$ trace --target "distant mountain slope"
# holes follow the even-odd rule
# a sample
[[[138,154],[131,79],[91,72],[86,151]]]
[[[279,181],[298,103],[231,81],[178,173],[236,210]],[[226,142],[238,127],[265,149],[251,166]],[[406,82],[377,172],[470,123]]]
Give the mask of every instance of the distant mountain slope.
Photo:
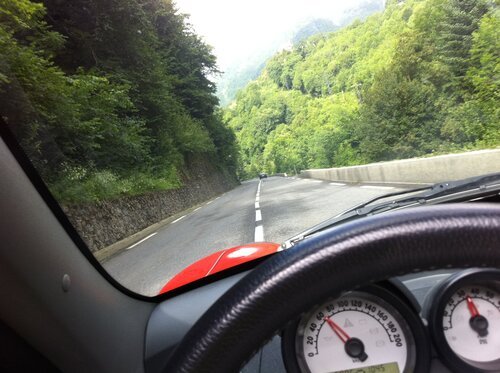
[[[270,59],[259,77],[238,93],[237,100],[225,110],[225,119],[236,133],[240,150],[241,174],[252,178],[260,171],[292,173],[303,169],[342,166],[500,145],[500,82],[497,69],[500,64],[499,11],[491,2],[480,0],[459,1],[451,0],[391,0],[385,10],[333,33],[315,35],[275,55]]]
[[[311,36],[316,34],[323,33],[331,32],[336,30],[340,27],[335,24],[330,20],[326,19],[314,19],[303,26],[297,31],[291,40],[292,44],[295,45]]]
[[[227,106],[235,97],[237,92],[252,80],[256,79],[262,71],[267,60],[278,51],[281,49],[290,47],[311,36],[320,33],[324,33],[334,31],[347,25],[357,19],[362,20],[374,12],[381,11],[384,6],[384,0],[365,0],[358,6],[350,9],[344,13],[336,24],[331,20],[326,18],[309,20],[306,24],[297,25],[290,31],[281,35],[274,36],[270,35],[270,39],[268,45],[263,45],[261,50],[248,58],[245,62],[241,62],[227,68],[216,82],[217,86],[217,95],[219,98],[221,106]]]

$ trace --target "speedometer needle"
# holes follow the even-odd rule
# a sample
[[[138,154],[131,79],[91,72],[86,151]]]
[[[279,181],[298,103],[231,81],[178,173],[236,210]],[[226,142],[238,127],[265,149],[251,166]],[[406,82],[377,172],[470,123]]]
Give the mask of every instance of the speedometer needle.
[[[338,325],[334,321],[327,317],[323,318],[339,338],[344,344],[344,348],[346,353],[351,357],[356,358],[363,362],[369,357],[364,350],[364,344],[360,339],[356,338],[352,338]]]
[[[479,314],[479,312],[471,297],[469,296],[467,296],[466,299],[468,308],[470,312],[472,317],[478,316]]]
[[[471,317],[469,321],[470,326],[473,330],[477,332],[480,337],[485,337],[488,333],[488,322],[486,318],[480,314],[473,300],[470,296],[466,296],[466,300],[469,311],[471,313]]]
[[[324,319],[343,343],[345,343],[350,339],[349,335],[332,320],[330,318],[326,317]]]

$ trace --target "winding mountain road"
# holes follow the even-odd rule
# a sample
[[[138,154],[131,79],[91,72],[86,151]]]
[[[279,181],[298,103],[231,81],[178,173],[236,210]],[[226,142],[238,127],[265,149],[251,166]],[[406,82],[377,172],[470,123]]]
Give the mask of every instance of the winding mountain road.
[[[155,295],[168,280],[187,266],[199,259],[218,250],[256,241],[268,241],[280,243],[294,235],[355,205],[377,196],[399,190],[395,187],[368,185],[349,185],[311,179],[302,179],[290,177],[271,177],[260,181],[256,179],[244,182],[239,186],[181,217],[132,245],[103,263],[107,271],[121,283],[132,290],[145,295]]]

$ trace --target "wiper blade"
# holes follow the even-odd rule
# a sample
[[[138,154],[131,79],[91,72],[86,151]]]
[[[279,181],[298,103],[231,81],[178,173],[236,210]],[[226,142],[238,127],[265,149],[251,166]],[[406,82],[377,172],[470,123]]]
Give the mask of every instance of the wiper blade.
[[[340,214],[317,225],[285,242],[284,246],[288,247],[308,236],[323,230],[341,222],[361,217],[383,212],[402,207],[415,204],[424,204],[431,200],[438,199],[442,197],[464,193],[469,193],[473,190],[485,191],[494,188],[500,188],[500,173],[496,173],[454,181],[439,183],[423,187],[386,194],[376,197],[349,209]],[[406,198],[401,198],[395,199],[390,197],[404,196],[403,195],[413,194]],[[388,199],[388,201],[375,204],[375,202]]]
[[[358,215],[364,214],[362,210],[375,202],[389,198],[412,193],[415,193],[426,190],[431,190],[435,185],[430,185],[424,187],[407,190],[385,194],[371,199],[367,201],[353,207],[348,210],[343,212],[341,215],[347,214],[352,211],[359,211]],[[394,203],[393,201],[387,203],[387,205]],[[375,205],[378,206],[380,205]]]
[[[490,185],[500,185],[500,173],[485,175],[461,180],[439,183],[425,187],[419,188],[393,193],[386,194],[372,199],[366,202],[352,208],[344,212],[341,216],[350,212],[356,211],[357,215],[368,215],[377,211],[391,209],[413,203],[418,203],[423,204],[429,200],[478,188],[485,188]],[[417,194],[404,198],[392,200],[371,206],[375,201],[383,200],[400,195],[413,194]],[[416,192],[426,191],[428,192],[419,193]]]
[[[500,185],[500,173],[495,173],[482,176],[465,179],[434,184],[429,186],[398,192],[382,195],[354,207],[343,213],[343,215],[352,211],[356,211],[358,215],[366,215],[381,209],[386,209],[389,205],[393,208],[412,203],[424,203],[429,200],[478,188],[485,188],[490,185]],[[383,200],[401,195],[411,194],[428,190],[428,192],[420,193],[413,195],[409,197],[390,201],[369,207],[376,201]]]

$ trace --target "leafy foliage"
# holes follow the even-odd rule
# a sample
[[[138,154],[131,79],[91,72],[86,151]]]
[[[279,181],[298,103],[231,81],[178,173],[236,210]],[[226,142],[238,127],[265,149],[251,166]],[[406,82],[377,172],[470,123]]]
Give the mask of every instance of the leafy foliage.
[[[226,110],[225,116],[238,139],[241,159],[240,174],[253,177],[258,171],[294,173],[301,169],[342,166],[500,145],[499,88],[499,13],[495,4],[484,0],[409,0],[387,2],[384,12],[372,15],[363,22],[358,21],[335,33],[308,38],[293,48],[276,54],[267,64],[263,74],[238,94],[236,102]]]
[[[210,49],[189,27],[184,16],[179,14],[170,0],[77,0],[66,2],[47,0],[41,3],[24,0],[0,0],[0,96],[2,117],[19,139],[27,153],[54,192],[64,201],[93,200],[181,186],[180,176],[184,169],[184,159],[192,153],[203,154],[211,161],[230,174],[236,170],[237,155],[234,136],[216,109],[215,86],[207,77],[217,71],[215,58]]]

